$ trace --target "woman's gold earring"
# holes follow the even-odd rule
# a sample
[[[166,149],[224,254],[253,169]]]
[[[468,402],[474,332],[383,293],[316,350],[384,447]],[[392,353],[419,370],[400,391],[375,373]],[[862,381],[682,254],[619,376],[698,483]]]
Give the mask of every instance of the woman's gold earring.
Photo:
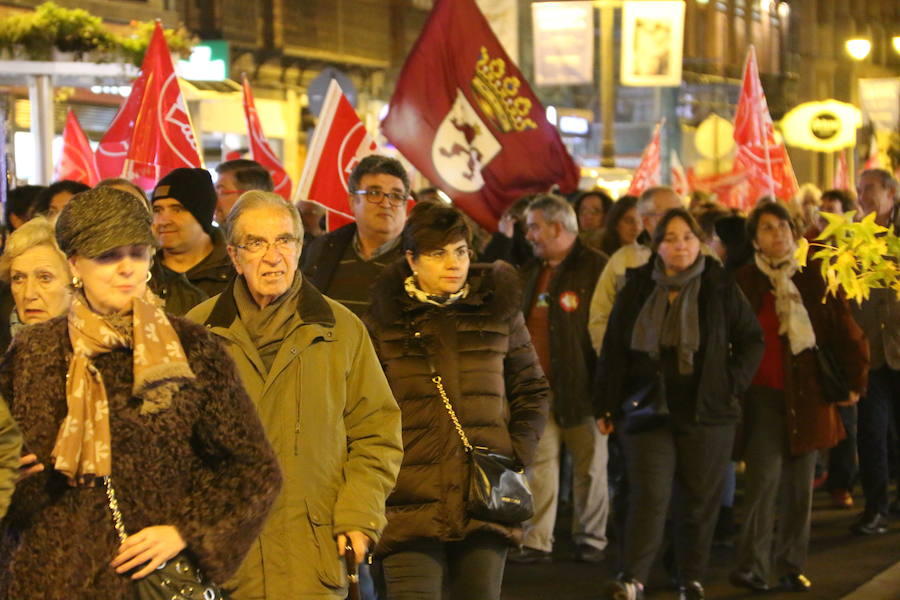
[[[72,280],[72,287],[76,289],[81,289],[83,285],[82,280],[78,277],[73,275]]]
[[[148,282],[151,280],[152,276],[152,272],[148,270],[146,278],[147,283]]]

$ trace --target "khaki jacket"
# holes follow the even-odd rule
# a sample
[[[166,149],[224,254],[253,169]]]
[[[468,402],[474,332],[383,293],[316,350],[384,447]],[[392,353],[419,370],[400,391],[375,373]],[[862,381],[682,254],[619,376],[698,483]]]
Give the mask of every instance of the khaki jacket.
[[[268,374],[237,312],[233,281],[223,293],[200,304],[187,315],[224,339],[280,461],[285,483],[261,535],[230,586],[235,600],[322,597],[345,598],[346,577],[334,539],[338,533],[359,529],[377,543],[385,524],[385,500],[395,483],[402,457],[399,409],[386,380],[367,333],[360,320],[340,304],[324,296],[304,280],[297,303],[297,315],[285,332],[285,337]]]
[[[21,452],[22,440],[20,432],[10,413],[9,409],[5,401],[0,397],[0,519],[5,515],[15,488],[15,480],[18,474],[19,460]]]

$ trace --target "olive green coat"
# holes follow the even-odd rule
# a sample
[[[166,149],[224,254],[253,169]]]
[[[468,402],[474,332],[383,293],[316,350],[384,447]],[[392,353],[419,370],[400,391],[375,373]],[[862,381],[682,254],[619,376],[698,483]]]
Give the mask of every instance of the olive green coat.
[[[0,397],[0,519],[5,515],[15,488],[15,481],[18,471],[22,442],[21,434],[11,415],[6,402]]]
[[[385,500],[395,483],[402,456],[399,409],[386,380],[364,326],[349,310],[319,292],[304,280],[297,302],[297,314],[285,331],[285,338],[268,374],[237,312],[233,282],[223,293],[198,305],[187,316],[223,338],[257,409],[284,473],[284,486],[261,535],[232,583],[234,600],[322,598],[345,598],[346,575],[338,556],[334,535],[358,529],[377,542],[385,525]]]

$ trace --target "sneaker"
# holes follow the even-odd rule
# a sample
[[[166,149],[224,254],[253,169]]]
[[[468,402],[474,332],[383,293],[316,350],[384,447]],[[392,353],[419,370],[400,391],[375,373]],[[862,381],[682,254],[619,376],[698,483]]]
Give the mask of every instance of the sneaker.
[[[644,596],[643,591],[643,586],[641,583],[631,579],[621,580],[617,579],[608,582],[603,588],[600,597],[604,600],[643,600]]]
[[[574,557],[576,561],[588,563],[602,563],[605,559],[605,551],[589,545],[587,544],[579,544],[576,549]]]
[[[679,588],[678,599],[681,600],[704,600],[705,596],[703,585],[698,581],[690,581],[682,584]]]
[[[810,590],[812,583],[803,573],[795,573],[782,576],[779,580],[779,585],[780,589],[789,592],[806,592]]]
[[[832,500],[833,506],[837,508],[846,509],[852,508],[855,505],[852,497],[848,490],[838,488],[840,489],[835,489],[830,492]]]
[[[864,511],[851,527],[851,531],[857,535],[866,535],[883,534],[887,532],[888,526],[887,518],[880,513],[869,514]]]
[[[510,551],[507,556],[507,561],[517,564],[527,564],[548,563],[552,562],[552,553],[543,551],[530,547],[524,546]]]

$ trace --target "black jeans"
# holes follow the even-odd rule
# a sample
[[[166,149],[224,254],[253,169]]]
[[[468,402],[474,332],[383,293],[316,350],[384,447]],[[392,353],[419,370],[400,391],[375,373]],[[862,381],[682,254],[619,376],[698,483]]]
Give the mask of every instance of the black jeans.
[[[846,433],[846,438],[840,442],[829,451],[828,466],[828,477],[826,486],[829,491],[842,490],[852,491],[858,475],[857,444],[857,406],[842,406],[837,407]]]
[[[857,437],[860,477],[866,501],[865,512],[870,515],[877,513],[887,514],[889,503],[888,491],[890,476],[888,434],[891,423],[900,423],[900,372],[883,366],[869,373],[869,385],[867,395],[858,403],[858,420]]]
[[[421,540],[383,558],[383,568],[388,600],[441,600],[446,577],[450,600],[499,600],[508,545],[506,540],[495,534],[477,532],[458,542],[442,542],[438,540]]]

